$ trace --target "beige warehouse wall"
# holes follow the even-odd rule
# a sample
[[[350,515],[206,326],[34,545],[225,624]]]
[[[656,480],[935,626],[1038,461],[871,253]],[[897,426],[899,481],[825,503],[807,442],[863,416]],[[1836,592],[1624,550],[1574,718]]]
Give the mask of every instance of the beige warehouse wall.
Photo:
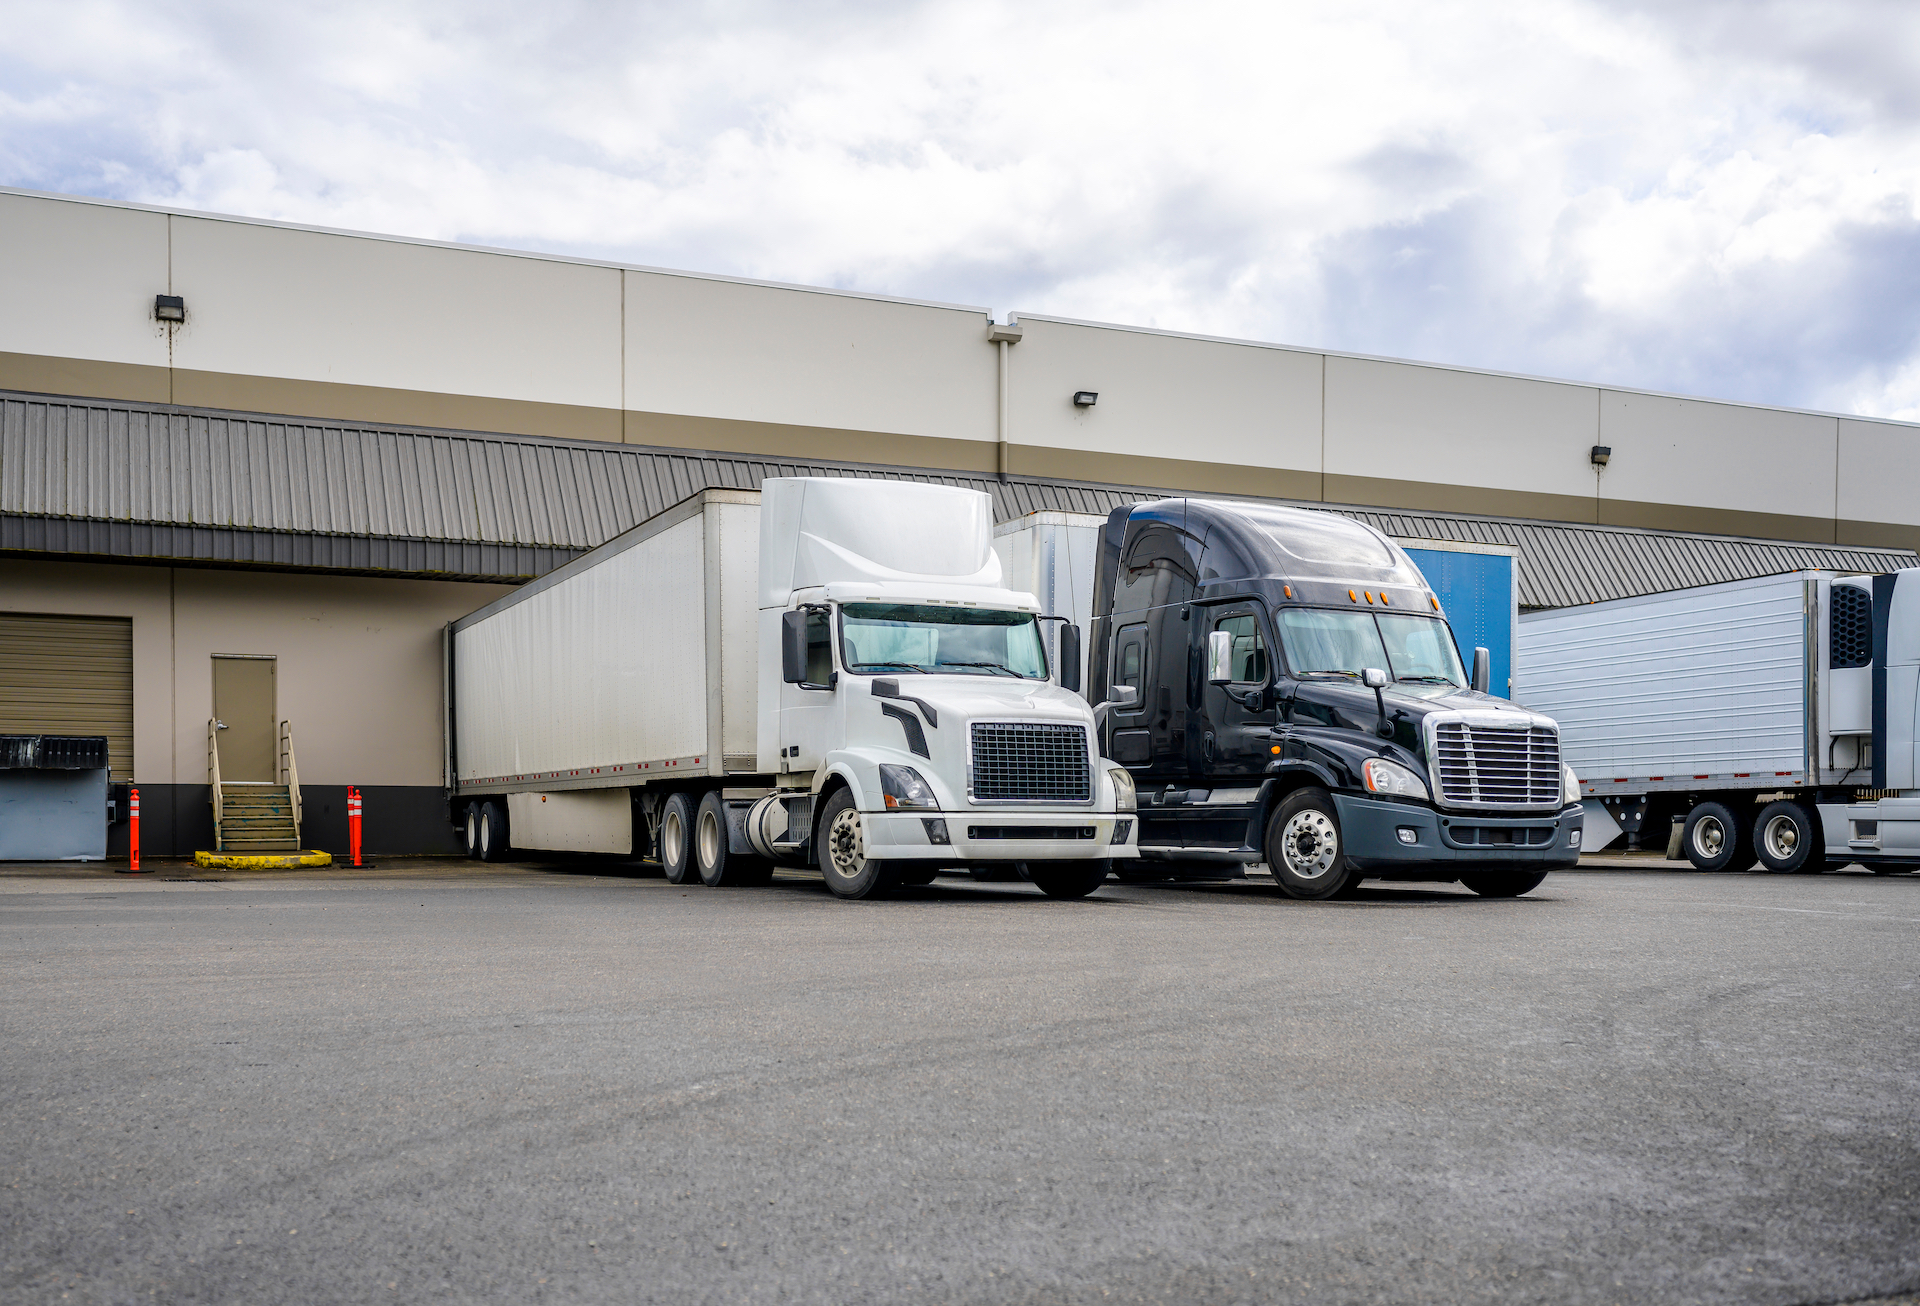
[[[441,784],[441,628],[511,590],[504,585],[7,559],[0,563],[0,611],[131,617],[134,643],[134,775],[137,783],[205,783],[207,722],[212,710],[212,657],[216,654],[267,654],[277,657],[278,715],[292,722],[302,783],[429,786]]]
[[[0,386],[159,402],[167,401],[168,336],[152,314],[154,295],[168,292],[167,218],[165,214],[0,193],[0,285],[5,287],[6,312],[0,312]]]
[[[1588,387],[1403,363],[1332,356],[1326,360],[1326,496],[1331,501],[1398,507],[1439,507],[1459,511],[1592,522],[1596,487],[1590,453],[1598,431],[1597,392]]]
[[[626,399],[629,441],[737,450],[915,463],[920,452],[978,460],[996,438],[996,352],[984,340],[988,317],[983,310],[919,304],[632,270],[626,274]],[[671,417],[711,419],[704,423],[664,421]],[[766,447],[768,438],[787,441],[786,447]]]
[[[1711,523],[1677,528],[1717,530],[1723,533],[1832,541],[1836,501],[1837,423],[1833,417],[1739,405],[1608,390],[1601,399],[1601,443],[1613,448],[1612,460],[1600,478],[1600,521],[1610,524],[1673,529],[1676,522]]]
[[[0,317],[0,388],[317,417],[971,471],[997,467],[998,366],[985,311],[185,214],[49,196],[0,194],[0,262],[10,310]],[[1010,354],[1010,467],[1017,473],[1181,490],[1906,547],[1920,541],[1920,503],[1904,489],[1920,477],[1920,427],[1033,317]],[[168,289],[187,297],[189,321],[171,330],[151,320],[152,295]],[[1613,446],[1613,462],[1597,476],[1587,458],[1594,443]],[[1069,395],[1082,387],[1102,394],[1094,410],[1073,409]]]
[[[1015,472],[1086,479],[1173,485],[1214,492],[1319,499],[1322,491],[1322,354],[1205,340],[1038,318],[1025,318],[1023,339],[1009,351],[1012,383],[1009,423]],[[1076,408],[1071,397],[1079,389],[1098,393],[1098,402],[1091,408]]]
[[[187,300],[189,319],[174,331],[175,401],[241,409],[302,393],[321,405],[375,404],[389,411],[405,411],[407,393],[499,400],[526,421],[546,416],[554,434],[619,439],[621,287],[617,269],[200,218],[175,217],[172,234],[174,288]],[[260,386],[261,380],[311,383],[303,388]]]

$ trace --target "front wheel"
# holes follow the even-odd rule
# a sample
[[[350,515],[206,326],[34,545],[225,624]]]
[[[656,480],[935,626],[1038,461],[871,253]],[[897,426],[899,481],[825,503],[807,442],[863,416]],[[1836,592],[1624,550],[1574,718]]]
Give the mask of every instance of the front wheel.
[[[1476,895],[1491,898],[1509,898],[1521,896],[1538,887],[1547,877],[1547,872],[1487,872],[1460,876],[1460,883]]]
[[[829,799],[821,815],[819,829],[820,865],[826,885],[836,896],[848,899],[861,899],[883,895],[891,885],[886,862],[867,858],[865,851],[864,826],[850,790],[841,788]]]
[[[1025,878],[1050,898],[1063,899],[1085,898],[1105,883],[1111,871],[1111,859],[1096,859],[1084,861],[1030,862],[1025,864]]]
[[[1337,812],[1329,793],[1321,788],[1301,788],[1287,797],[1268,822],[1265,839],[1267,862],[1276,884],[1291,898],[1321,900],[1354,892],[1363,876],[1345,857]]]

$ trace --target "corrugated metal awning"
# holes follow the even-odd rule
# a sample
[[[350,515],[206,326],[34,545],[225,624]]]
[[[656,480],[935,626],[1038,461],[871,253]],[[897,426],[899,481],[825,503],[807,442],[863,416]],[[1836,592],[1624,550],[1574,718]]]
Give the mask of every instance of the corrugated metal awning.
[[[882,477],[965,486],[991,493],[999,521],[1042,510],[1104,514],[1120,504],[1173,493],[1162,488],[1098,484],[1098,456],[1089,455],[1087,482],[971,474],[339,422],[0,392],[0,551],[501,580],[540,575],[704,488],[755,488],[768,476],[837,475]],[[1397,537],[1503,544],[1519,548],[1522,606],[1557,607],[1807,568],[1873,572],[1920,564],[1911,552],[1300,502],[1364,520]]]

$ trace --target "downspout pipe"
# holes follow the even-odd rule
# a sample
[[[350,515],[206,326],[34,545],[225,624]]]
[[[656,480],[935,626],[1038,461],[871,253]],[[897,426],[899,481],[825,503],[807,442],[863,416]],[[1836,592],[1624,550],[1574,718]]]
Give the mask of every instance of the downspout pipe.
[[[998,346],[997,478],[1002,482],[1006,481],[1010,471],[1009,424],[1010,366],[1010,347],[1022,340],[1023,328],[1010,317],[1006,324],[990,323],[987,334],[988,341]]]

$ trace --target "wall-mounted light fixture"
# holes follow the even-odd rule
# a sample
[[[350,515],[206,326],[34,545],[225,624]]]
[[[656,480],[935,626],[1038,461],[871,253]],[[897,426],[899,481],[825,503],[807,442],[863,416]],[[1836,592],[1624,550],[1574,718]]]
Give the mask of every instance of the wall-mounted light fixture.
[[[1596,445],[1591,447],[1590,460],[1595,468],[1603,468],[1608,465],[1612,451],[1610,446]]]
[[[185,311],[184,298],[179,296],[160,294],[155,296],[154,315],[158,321],[179,323],[185,321]]]
[[[1073,396],[1072,403],[1078,407],[1087,408],[1095,405],[1098,398],[1097,392],[1087,391],[1078,391]]]

